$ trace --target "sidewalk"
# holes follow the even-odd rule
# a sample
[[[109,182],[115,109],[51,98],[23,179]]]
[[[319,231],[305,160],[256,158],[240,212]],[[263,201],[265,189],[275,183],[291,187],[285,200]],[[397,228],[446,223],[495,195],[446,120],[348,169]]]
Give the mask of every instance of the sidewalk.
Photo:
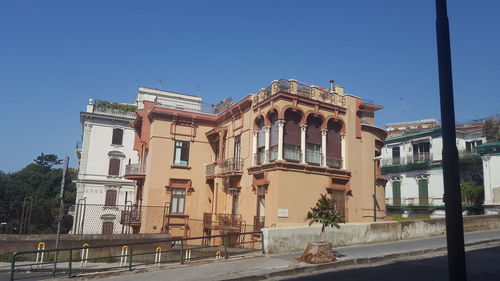
[[[303,273],[349,266],[360,264],[368,264],[399,259],[403,257],[415,256],[438,251],[446,250],[446,243],[445,236],[437,236],[428,238],[344,247],[335,248],[336,255],[340,258],[336,261],[328,264],[312,265],[298,262],[295,258],[302,254],[297,253],[282,255],[266,255],[262,257],[257,257],[198,265],[179,265],[166,269],[150,269],[145,272],[121,272],[116,276],[106,277],[104,281],[136,281],[137,277],[148,281],[173,280],[261,280],[268,277],[287,276]],[[469,246],[491,242],[500,242],[500,231],[486,231],[482,232],[465,233],[465,243]]]

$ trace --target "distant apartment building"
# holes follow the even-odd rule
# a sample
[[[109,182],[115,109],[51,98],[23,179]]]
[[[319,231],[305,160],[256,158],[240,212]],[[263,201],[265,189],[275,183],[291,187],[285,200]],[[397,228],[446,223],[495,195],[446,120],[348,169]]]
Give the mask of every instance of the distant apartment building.
[[[389,135],[382,150],[381,165],[381,173],[388,181],[386,188],[386,197],[388,211],[397,213],[406,210],[429,212],[434,210],[436,206],[444,206],[443,199],[444,190],[443,183],[442,158],[442,135],[441,128],[436,120],[423,120],[414,122],[387,124],[386,128]],[[482,186],[483,172],[481,158],[476,152],[476,147],[482,144],[485,140],[481,123],[456,126],[456,143],[460,159],[460,180],[471,180]]]
[[[500,214],[500,141],[496,141],[480,145],[477,148],[478,153],[481,155],[483,163],[484,179],[484,206],[486,214]]]
[[[127,166],[125,178],[135,180],[137,187],[137,208],[133,211],[141,215],[142,220],[133,224],[134,232],[167,232],[175,236],[198,236],[219,233],[223,231],[241,231],[241,225],[251,225],[255,228],[303,224],[307,211],[315,205],[321,194],[329,194],[335,203],[337,211],[345,215],[347,222],[373,221],[385,217],[385,181],[379,174],[379,158],[386,134],[385,130],[374,126],[374,112],[382,108],[369,101],[344,93],[342,87],[331,85],[330,89],[302,84],[292,79],[274,80],[271,85],[245,97],[236,103],[228,98],[214,106],[203,103],[200,97],[179,94],[175,97],[152,96],[150,92],[139,91],[137,117],[132,124],[135,131],[134,149],[139,153],[139,161]],[[156,219],[145,219],[146,206],[166,206],[166,212],[157,214]]]
[[[135,119],[135,105],[90,99],[85,111],[80,113],[80,119],[82,126],[82,139],[76,143],[76,151],[79,165],[78,172],[76,201],[70,212],[74,216],[73,227],[70,233],[79,234],[113,234],[131,231],[121,223],[121,212],[127,206],[131,207],[135,196],[134,182],[124,178],[126,164],[137,162],[137,153],[133,150],[134,132],[129,123]]]

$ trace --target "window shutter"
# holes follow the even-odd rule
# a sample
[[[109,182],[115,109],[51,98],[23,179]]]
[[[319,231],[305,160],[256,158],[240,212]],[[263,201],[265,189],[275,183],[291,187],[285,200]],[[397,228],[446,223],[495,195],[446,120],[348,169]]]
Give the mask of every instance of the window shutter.
[[[119,175],[120,165],[120,160],[118,159],[110,159],[109,166],[109,168],[108,175],[112,175],[117,176]]]
[[[401,182],[399,181],[394,181],[393,183],[392,181],[393,199],[393,205],[396,206],[400,206],[401,204]]]
[[[285,118],[286,120],[284,131],[284,144],[294,145],[296,146],[300,146],[301,142],[300,140],[301,136],[300,127],[300,116],[296,113],[292,113],[290,114],[286,114]]]
[[[422,179],[418,181],[419,191],[419,205],[423,205],[424,206],[428,205],[428,180],[426,179]]]
[[[107,235],[113,234],[113,222],[109,222],[107,221],[102,223],[102,234]]]
[[[306,138],[306,143],[321,145],[322,140],[321,133],[321,122],[318,118],[314,118],[308,124]]]
[[[116,206],[117,192],[116,190],[108,190],[106,191],[105,206]]]
[[[114,129],[113,132],[112,140],[112,144],[118,145],[122,145],[123,141],[123,130],[121,129]]]

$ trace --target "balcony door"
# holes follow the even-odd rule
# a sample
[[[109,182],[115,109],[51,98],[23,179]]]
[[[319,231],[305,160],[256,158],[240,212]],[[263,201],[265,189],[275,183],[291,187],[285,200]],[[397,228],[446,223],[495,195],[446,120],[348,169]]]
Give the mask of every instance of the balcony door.
[[[234,137],[234,163],[235,167],[233,167],[237,170],[240,170],[241,160],[240,162],[241,156],[241,140],[240,135]]]

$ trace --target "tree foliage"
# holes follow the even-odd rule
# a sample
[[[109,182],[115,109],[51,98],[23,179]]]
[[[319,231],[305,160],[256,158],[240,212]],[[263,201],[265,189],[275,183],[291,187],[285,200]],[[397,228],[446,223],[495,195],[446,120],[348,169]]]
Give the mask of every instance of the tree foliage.
[[[485,121],[483,125],[484,134],[486,138],[487,142],[493,142],[500,141],[500,120],[499,120],[495,118],[490,118],[486,120]]]
[[[326,194],[322,194],[315,206],[310,209],[307,214],[306,220],[309,220],[309,226],[314,223],[318,223],[322,224],[321,232],[322,234],[327,226],[333,227],[340,228],[339,223],[344,222],[344,217],[340,213],[336,212],[336,207],[332,200],[328,198]]]
[[[30,164],[18,171],[13,173],[5,173],[0,171],[0,223],[6,222],[0,229],[0,233],[16,233],[19,228],[22,216],[23,204],[24,199],[29,197],[27,207],[32,199],[31,217],[31,233],[55,233],[56,220],[60,198],[60,188],[62,177],[62,169],[53,167],[62,162],[55,154],[41,154]],[[76,186],[73,180],[76,179],[77,173],[76,169],[69,168],[66,174],[65,183],[65,191],[63,202],[68,205],[74,203],[76,195]]]
[[[461,188],[462,202],[466,204],[470,204],[479,205],[483,203],[484,199],[484,190],[483,186],[478,185],[473,181],[462,181],[460,184]]]

